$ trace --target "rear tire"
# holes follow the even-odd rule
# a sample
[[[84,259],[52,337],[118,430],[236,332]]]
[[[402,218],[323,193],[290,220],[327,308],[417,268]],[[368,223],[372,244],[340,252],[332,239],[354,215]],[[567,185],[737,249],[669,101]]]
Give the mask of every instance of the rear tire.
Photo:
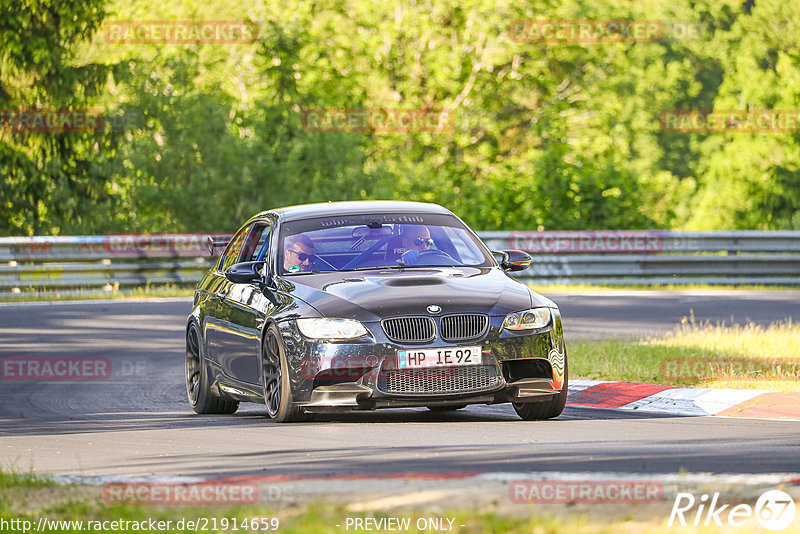
[[[306,413],[303,409],[293,405],[293,400],[286,356],[280,334],[275,324],[270,324],[265,332],[262,343],[262,375],[264,383],[264,400],[267,411],[267,416],[276,422],[281,423],[303,421],[311,420],[311,414]]]
[[[221,398],[213,395],[210,390],[208,364],[205,359],[198,327],[193,321],[187,331],[186,344],[185,377],[188,400],[193,410],[198,414],[234,414],[238,408],[238,402]]]
[[[543,420],[558,417],[563,411],[566,403],[568,390],[568,366],[566,352],[565,348],[564,361],[564,380],[561,392],[549,401],[541,402],[512,403],[515,411],[523,420]]]

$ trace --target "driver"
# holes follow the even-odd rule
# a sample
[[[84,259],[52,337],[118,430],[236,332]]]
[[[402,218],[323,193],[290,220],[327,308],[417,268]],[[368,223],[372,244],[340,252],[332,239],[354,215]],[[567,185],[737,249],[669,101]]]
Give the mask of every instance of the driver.
[[[312,262],[314,254],[314,243],[306,234],[298,234],[287,237],[284,241],[284,268],[288,273],[303,272],[307,272],[311,270]]]
[[[431,247],[435,242],[431,239],[429,229],[423,225],[409,225],[404,228],[403,239],[403,245],[406,250],[401,256],[401,261],[408,265],[413,265],[418,261],[420,254],[431,249]]]

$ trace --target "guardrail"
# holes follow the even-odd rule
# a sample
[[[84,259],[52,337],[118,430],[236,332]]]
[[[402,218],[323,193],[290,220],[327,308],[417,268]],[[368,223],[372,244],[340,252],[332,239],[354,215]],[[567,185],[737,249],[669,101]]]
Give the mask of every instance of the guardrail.
[[[538,231],[484,232],[478,234],[492,250],[515,248],[528,251],[535,257],[531,268],[518,274],[520,278],[537,284],[684,284],[688,283],[790,285],[800,284],[800,231],[671,232],[673,231],[641,231]],[[75,291],[79,289],[99,289],[107,291],[134,286],[171,284],[182,285],[197,283],[212,263],[207,243],[210,236],[218,241],[228,238],[226,234],[166,234],[162,235],[131,235],[0,238],[0,296],[21,296],[31,291]]]
[[[531,267],[520,276],[542,284],[607,284],[624,285],[647,284],[740,284],[793,285],[800,284],[800,231],[742,231],[686,232],[642,230],[638,231],[599,231],[483,232],[480,237],[492,248],[516,248],[530,252],[535,257]]]
[[[213,260],[209,253],[208,238],[230,238],[227,234],[162,234],[156,235],[61,236],[55,237],[20,237],[0,238],[0,296],[7,297],[22,296],[33,291],[42,291],[70,293],[94,289],[109,292],[128,287],[159,286],[167,284],[184,285],[197,283],[212,264]]]

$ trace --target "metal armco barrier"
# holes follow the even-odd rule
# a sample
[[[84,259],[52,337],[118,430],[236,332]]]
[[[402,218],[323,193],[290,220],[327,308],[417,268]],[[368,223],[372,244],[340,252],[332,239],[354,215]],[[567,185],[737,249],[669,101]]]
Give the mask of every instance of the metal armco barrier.
[[[639,231],[535,231],[483,232],[479,235],[493,251],[512,248],[529,251],[535,258],[530,268],[517,275],[526,282],[542,284],[685,284],[689,283],[791,285],[800,283],[800,231],[675,232],[643,230]],[[209,253],[207,234],[164,234],[160,235],[128,235],[0,238],[0,296],[23,296],[31,291],[73,291],[77,289],[109,290],[133,286],[196,283],[215,260]],[[217,242],[228,238],[226,234],[212,234]]]
[[[161,234],[157,235],[62,236],[56,237],[22,237],[0,238],[0,296],[11,297],[24,296],[32,291],[62,291],[66,293],[82,290],[111,291],[120,288],[170,284],[181,285],[197,283],[214,261],[209,252],[208,238],[230,238],[225,234]]]
[[[685,232],[644,230],[624,231],[602,231],[484,232],[479,235],[491,249],[515,248],[527,251],[535,258],[530,268],[518,275],[528,281],[543,284],[607,284],[622,285],[645,284],[688,284],[692,283],[785,285],[800,284],[800,231],[741,231]]]

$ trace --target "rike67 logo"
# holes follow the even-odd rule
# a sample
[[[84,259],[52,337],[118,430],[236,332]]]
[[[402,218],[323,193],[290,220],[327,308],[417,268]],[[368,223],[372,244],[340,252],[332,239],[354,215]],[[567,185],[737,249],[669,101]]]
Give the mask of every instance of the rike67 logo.
[[[668,527],[677,524],[681,526],[706,527],[713,525],[739,527],[745,526],[753,517],[763,528],[773,531],[783,530],[791,525],[796,515],[796,507],[793,498],[785,492],[780,490],[769,490],[761,495],[754,506],[746,504],[720,504],[719,499],[720,493],[708,494],[703,494],[699,499],[689,493],[678,493],[669,518]]]

